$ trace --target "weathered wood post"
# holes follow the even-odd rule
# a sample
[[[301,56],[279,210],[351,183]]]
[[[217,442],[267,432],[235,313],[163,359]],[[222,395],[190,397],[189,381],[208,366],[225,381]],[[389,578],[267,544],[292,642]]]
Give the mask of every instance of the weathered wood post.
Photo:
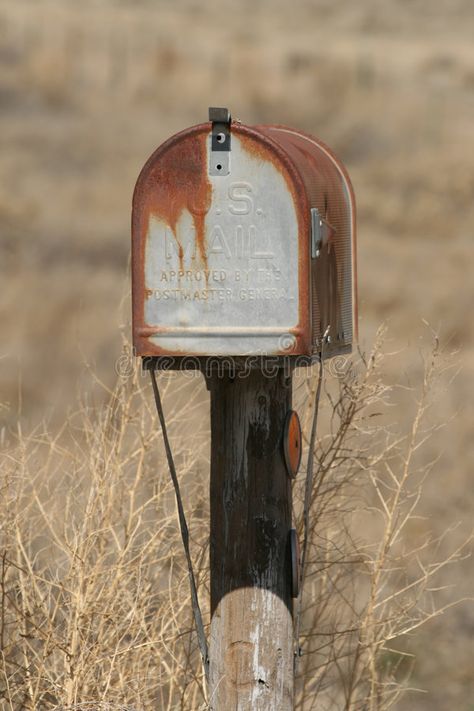
[[[232,121],[228,109],[210,109],[208,122],[175,134],[157,149],[144,166],[135,187],[132,218],[132,283],[134,348],[153,372],[152,382],[171,475],[175,486],[182,537],[187,560],[196,627],[213,711],[291,711],[293,704],[293,640],[292,595],[297,595],[297,544],[291,526],[291,478],[296,473],[288,451],[293,368],[320,358],[323,336],[325,358],[351,351],[356,323],[354,195],[344,167],[321,141],[292,128],[275,125],[253,127]],[[211,399],[211,524],[210,529],[211,597],[210,660],[193,575],[184,503],[181,497],[154,369],[199,369],[206,377]]]
[[[210,492],[211,514],[210,545],[211,587],[210,673],[209,706],[214,711],[226,711],[231,709],[292,711],[293,702],[293,631],[289,534],[291,526],[291,481],[284,462],[282,440],[286,416],[291,405],[291,378],[281,369],[271,376],[254,368],[244,378],[214,375],[208,380],[211,399],[211,469]]]

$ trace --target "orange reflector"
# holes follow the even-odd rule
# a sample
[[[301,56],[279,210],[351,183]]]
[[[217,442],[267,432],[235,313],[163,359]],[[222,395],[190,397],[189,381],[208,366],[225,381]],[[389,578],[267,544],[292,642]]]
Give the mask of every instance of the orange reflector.
[[[302,435],[300,423],[298,415],[296,411],[290,410],[287,415],[285,422],[283,443],[285,462],[289,476],[294,479],[298,472],[300,465],[302,453]]]

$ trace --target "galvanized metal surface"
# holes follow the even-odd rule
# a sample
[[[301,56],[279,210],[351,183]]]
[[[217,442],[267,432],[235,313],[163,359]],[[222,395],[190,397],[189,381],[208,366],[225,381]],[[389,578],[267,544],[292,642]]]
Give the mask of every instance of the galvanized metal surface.
[[[322,144],[289,128],[272,126],[251,128],[231,123],[231,152],[214,150],[218,144],[215,124],[207,123],[187,130],[171,138],[152,155],[138,179],[134,197],[132,224],[134,343],[137,355],[309,355],[320,352],[322,334],[331,323],[330,344],[324,349],[327,356],[349,350],[353,339],[355,254],[355,222],[352,190],[344,169]],[[311,253],[311,208],[317,209],[321,219],[321,237],[317,259]],[[228,156],[228,163],[217,170],[215,155]]]

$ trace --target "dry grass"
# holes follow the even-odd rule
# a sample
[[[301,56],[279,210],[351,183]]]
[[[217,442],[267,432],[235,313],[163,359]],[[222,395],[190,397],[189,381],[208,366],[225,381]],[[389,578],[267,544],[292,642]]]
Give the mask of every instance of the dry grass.
[[[410,393],[412,400],[410,425],[399,426],[391,411],[397,398],[397,388],[388,387],[382,376],[382,356],[377,343],[371,355],[356,368],[350,367],[339,380],[339,388],[328,392],[326,432],[320,439],[315,462],[318,473],[313,492],[311,542],[313,554],[304,618],[305,632],[299,681],[301,709],[387,709],[406,697],[408,708],[416,708],[417,698],[409,694],[414,660],[406,650],[406,639],[427,622],[439,616],[455,602],[452,592],[449,602],[443,602],[437,594],[444,570],[465,557],[470,541],[454,546],[448,530],[439,538],[426,531],[424,536],[412,536],[419,520],[424,486],[436,462],[426,462],[424,450],[430,438],[438,436],[443,424],[437,419],[429,421],[428,412],[437,405],[433,386],[442,372],[449,381],[453,369],[440,354],[436,339],[434,350],[425,354],[423,376]],[[440,545],[443,536],[450,540],[448,554]]]
[[[2,654],[0,691],[5,709],[38,711],[88,703],[123,704],[132,709],[207,709],[196,637],[192,627],[187,572],[181,548],[173,497],[150,394],[137,370],[110,392],[106,406],[94,406],[85,401],[53,437],[45,427],[12,436],[3,458],[1,502],[0,634]],[[406,433],[390,419],[393,394],[381,377],[382,358],[378,345],[367,361],[347,366],[336,383],[329,381],[323,405],[323,424],[315,461],[317,474],[313,491],[308,573],[304,600],[296,708],[383,710],[391,706],[409,686],[410,670],[403,648],[405,637],[448,607],[437,599],[436,589],[442,569],[462,558],[463,546],[454,547],[446,557],[435,537],[411,542],[409,532],[416,519],[424,482],[430,468],[419,459],[427,438],[438,432],[439,423],[426,425],[426,414],[433,398],[435,373],[443,369],[437,349],[427,355],[424,379],[412,393],[415,405],[411,428]],[[185,495],[201,600],[208,623],[208,459],[206,429],[188,441],[181,436],[182,421],[198,419],[207,403],[202,381],[170,375],[164,398]],[[296,395],[306,419],[311,416],[316,374],[299,374]],[[301,523],[302,475],[295,488],[295,518]]]
[[[172,496],[152,412],[136,377],[112,391],[107,405],[99,411],[85,403],[54,438],[39,429],[28,436],[19,434],[15,445],[8,450],[2,488],[2,688],[0,693],[12,709],[46,709],[88,701],[126,702],[132,699],[137,708],[176,708],[181,704],[197,709],[201,686],[194,670],[194,642],[187,633],[191,623],[188,601],[187,574],[181,556]],[[206,584],[204,539],[206,503],[205,489],[195,465],[200,456],[197,442],[193,442],[192,453],[180,447],[180,468],[188,483],[187,492],[195,503],[191,517],[198,550],[196,558],[202,584]],[[170,418],[172,422],[182,414],[177,407]],[[192,413],[192,392],[187,405]]]

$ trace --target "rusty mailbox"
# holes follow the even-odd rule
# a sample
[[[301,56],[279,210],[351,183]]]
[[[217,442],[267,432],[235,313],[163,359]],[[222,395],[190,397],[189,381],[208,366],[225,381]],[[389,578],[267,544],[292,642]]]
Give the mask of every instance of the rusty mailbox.
[[[327,357],[351,350],[356,328],[356,270],[354,194],[345,168],[329,149],[317,139],[298,130],[278,125],[247,126],[231,119],[227,109],[209,109],[209,122],[186,129],[170,138],[156,150],[142,169],[134,192],[132,221],[133,337],[137,356],[205,356],[284,355],[314,357],[320,353],[322,336],[328,334],[323,354]]]

